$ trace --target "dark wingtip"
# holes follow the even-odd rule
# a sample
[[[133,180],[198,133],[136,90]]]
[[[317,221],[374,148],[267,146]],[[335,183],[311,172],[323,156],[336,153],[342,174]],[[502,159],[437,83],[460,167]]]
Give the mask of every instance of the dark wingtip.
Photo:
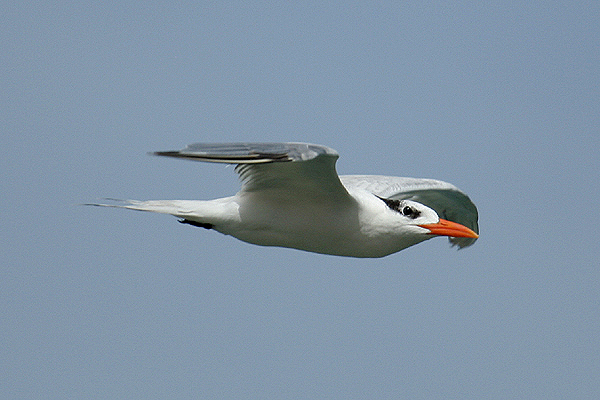
[[[190,220],[186,219],[179,219],[178,222],[184,224],[188,224],[193,226],[202,228],[207,229],[212,229],[214,225],[209,223],[204,223]]]
[[[157,156],[164,156],[175,157],[180,156],[180,152],[178,151],[156,151],[154,152],[149,152],[148,155]]]

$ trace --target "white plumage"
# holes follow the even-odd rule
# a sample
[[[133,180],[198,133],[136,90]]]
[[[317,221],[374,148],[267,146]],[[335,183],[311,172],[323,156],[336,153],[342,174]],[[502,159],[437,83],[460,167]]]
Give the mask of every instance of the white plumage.
[[[338,156],[337,151],[324,146],[302,143],[243,143],[213,144],[197,143],[178,151],[157,152],[156,155],[190,159],[199,161],[237,164],[236,169],[242,180],[242,188],[235,196],[207,201],[193,200],[160,200],[142,201],[130,200],[115,204],[95,204],[91,205],[123,208],[169,214],[180,218],[180,222],[218,231],[256,245],[289,247],[319,253],[356,257],[382,257],[396,252],[437,235],[448,236],[453,244],[463,247],[473,244],[478,236],[477,209],[467,196],[453,185],[438,180],[362,175],[338,176],[334,167]]]

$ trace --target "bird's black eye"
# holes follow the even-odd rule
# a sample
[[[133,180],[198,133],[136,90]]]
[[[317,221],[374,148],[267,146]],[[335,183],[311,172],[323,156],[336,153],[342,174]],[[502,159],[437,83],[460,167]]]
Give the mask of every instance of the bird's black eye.
[[[414,219],[419,216],[421,212],[414,208],[408,205],[402,200],[396,200],[379,197],[389,208],[409,218]]]
[[[407,217],[414,219],[418,217],[420,213],[420,212],[412,207],[408,206],[404,206],[401,211],[402,214]]]

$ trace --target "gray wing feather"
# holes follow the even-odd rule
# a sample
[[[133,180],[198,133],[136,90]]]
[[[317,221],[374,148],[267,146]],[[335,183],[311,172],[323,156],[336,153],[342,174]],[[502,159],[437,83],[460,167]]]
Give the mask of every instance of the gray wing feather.
[[[329,147],[305,143],[195,143],[179,151],[167,151],[154,153],[155,155],[189,159],[198,161],[237,164],[236,171],[240,176],[243,184],[241,193],[252,193],[281,198],[286,196],[303,197],[317,197],[335,200],[349,199],[349,195],[340,181],[335,168],[335,162],[339,156],[337,152]]]
[[[464,225],[479,234],[478,221],[478,212],[476,207],[467,195],[455,186],[449,183],[438,180],[381,176],[372,176],[355,175],[351,176],[341,176],[340,178],[345,186],[364,189],[378,196],[398,200],[412,200],[423,204],[435,210],[440,217]],[[451,243],[461,248],[472,245],[477,239],[467,238],[449,238]]]
[[[337,158],[339,154],[334,150],[325,146],[303,143],[196,143],[189,145],[184,149],[177,151],[172,151],[154,152],[155,155],[189,159],[207,162],[214,162],[236,164],[249,164],[298,161],[307,161],[315,158],[319,156],[331,156]]]

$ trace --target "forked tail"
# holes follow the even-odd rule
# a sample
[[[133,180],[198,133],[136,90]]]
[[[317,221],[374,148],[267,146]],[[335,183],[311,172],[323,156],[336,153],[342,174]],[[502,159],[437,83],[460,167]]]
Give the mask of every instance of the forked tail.
[[[107,198],[105,203],[88,203],[83,205],[118,208],[167,214],[180,218],[179,222],[203,228],[210,229],[215,225],[220,225],[237,219],[237,204],[229,198],[206,201],[194,200],[150,200],[146,201],[113,199]]]

